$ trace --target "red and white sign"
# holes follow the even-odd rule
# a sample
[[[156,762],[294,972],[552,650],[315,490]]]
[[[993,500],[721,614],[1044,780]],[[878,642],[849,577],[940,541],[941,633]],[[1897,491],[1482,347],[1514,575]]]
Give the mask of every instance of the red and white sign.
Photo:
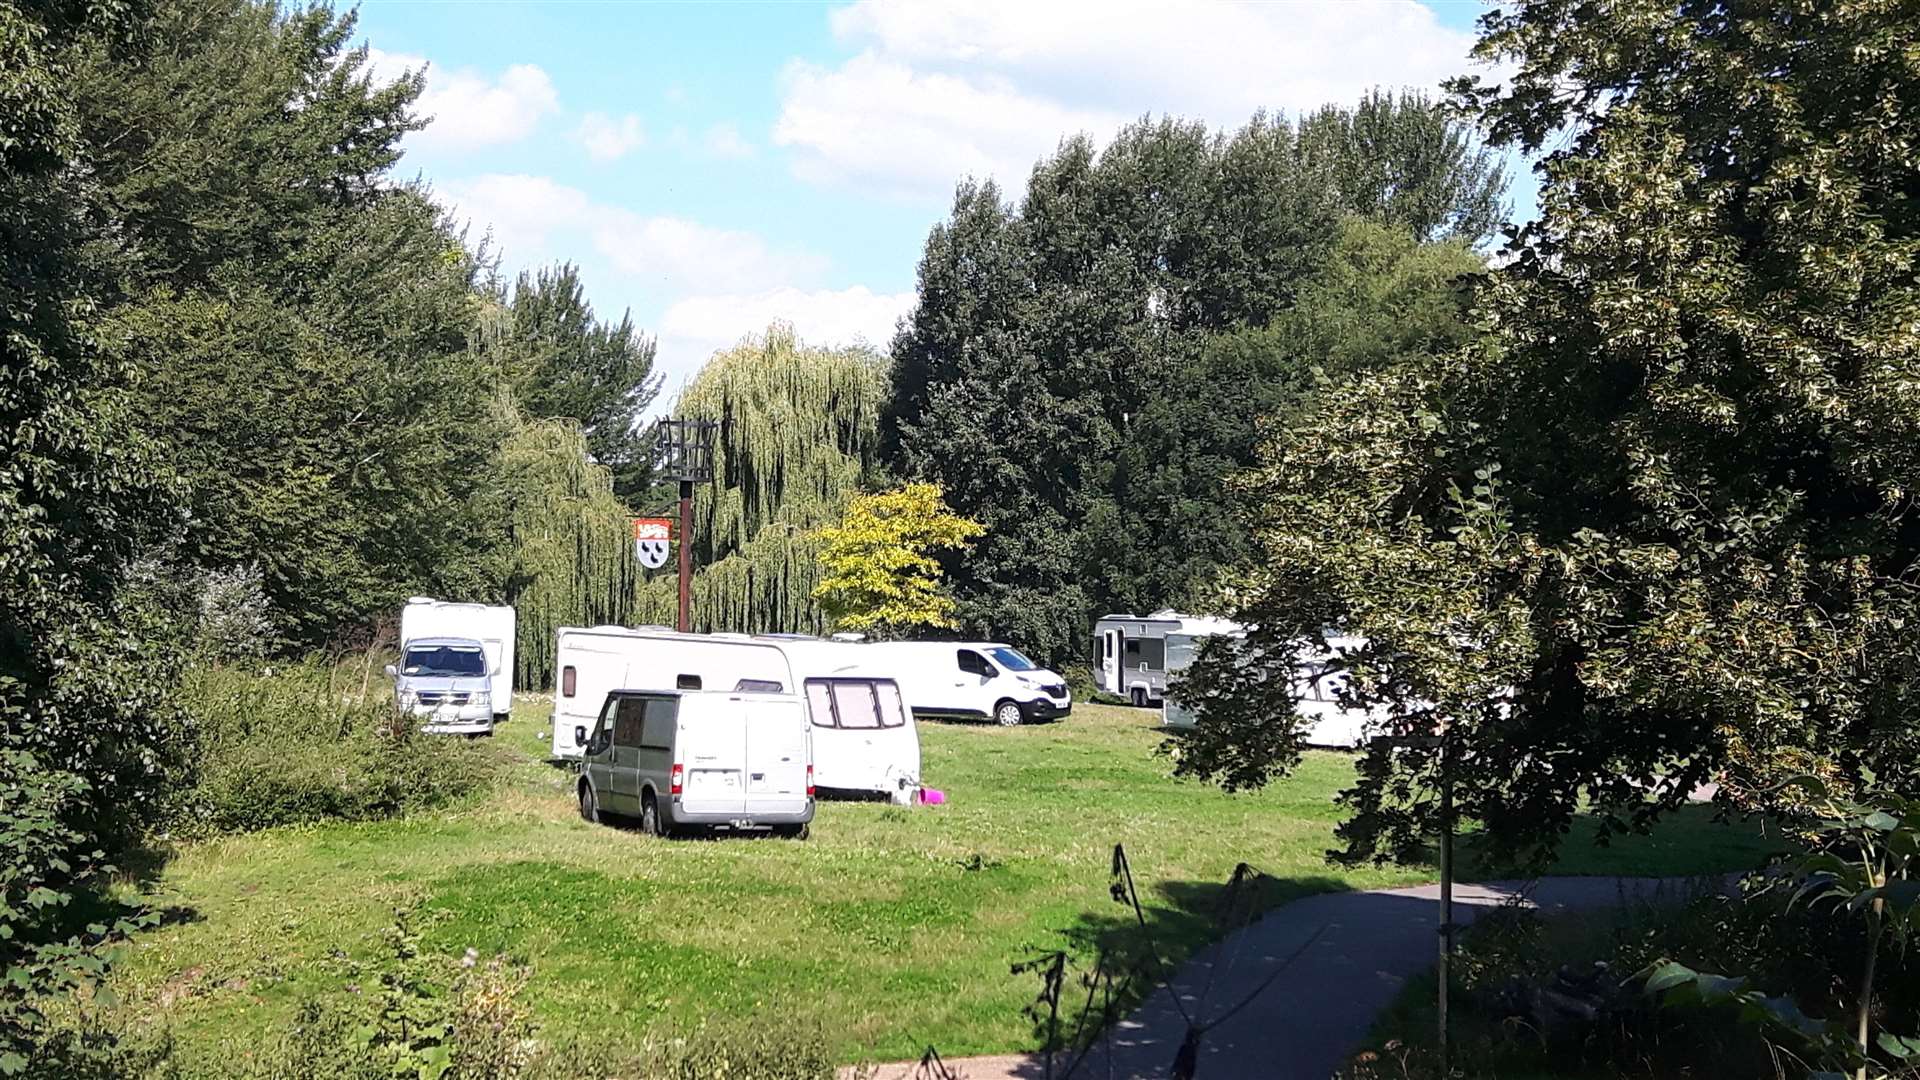
[[[635,558],[646,569],[657,569],[666,565],[670,552],[672,529],[672,519],[658,518],[632,518]]]

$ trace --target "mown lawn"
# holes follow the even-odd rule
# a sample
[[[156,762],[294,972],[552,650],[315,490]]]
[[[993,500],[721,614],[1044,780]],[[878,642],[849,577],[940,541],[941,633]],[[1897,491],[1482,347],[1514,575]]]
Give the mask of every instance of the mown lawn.
[[[512,764],[491,796],[449,811],[384,823],[279,829],[187,847],[159,873],[147,901],[170,909],[169,925],[142,937],[115,979],[126,1010],[169,1025],[184,1052],[233,1052],[287,1020],[301,996],[339,990],[355,978],[345,959],[376,958],[396,908],[412,908],[432,950],[512,955],[534,967],[527,998],[548,1034],[590,1036],[760,1010],[825,1027],[847,1060],[911,1058],[930,1043],[947,1056],[1031,1048],[1034,1027],[1021,1011],[1039,988],[1033,977],[1008,972],[1018,958],[1063,947],[1087,956],[1091,941],[1131,920],[1106,892],[1113,844],[1125,844],[1163,949],[1184,955],[1217,932],[1206,913],[1241,860],[1277,879],[1262,899],[1273,904],[1307,892],[1405,883],[1431,877],[1425,868],[1346,871],[1323,861],[1339,811],[1332,799],[1352,772],[1348,756],[1314,752],[1293,777],[1258,793],[1236,795],[1169,777],[1154,713],[1088,705],[1064,722],[1022,729],[922,724],[925,778],[949,796],[941,808],[832,803],[821,806],[811,840],[658,841],[634,831],[586,825],[574,812],[570,774],[543,764],[545,706],[529,702],[496,742]],[[1653,838],[1568,853],[1562,872],[1678,873],[1748,867],[1768,845],[1752,828],[1713,825],[1693,814]]]

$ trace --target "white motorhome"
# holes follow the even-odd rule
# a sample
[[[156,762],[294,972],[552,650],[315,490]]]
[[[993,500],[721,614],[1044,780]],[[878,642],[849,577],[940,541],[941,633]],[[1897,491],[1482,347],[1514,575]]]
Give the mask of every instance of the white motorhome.
[[[552,751],[555,758],[580,757],[584,735],[590,733],[607,695],[615,690],[708,691],[798,694],[804,699],[812,725],[815,783],[821,789],[853,793],[881,793],[900,803],[910,800],[920,784],[920,750],[916,727],[885,665],[872,663],[864,645],[784,636],[757,637],[735,634],[682,634],[661,628],[602,627],[588,629],[562,628],[556,633],[556,689]]]
[[[515,613],[512,607],[441,601],[426,597],[413,597],[402,610],[400,622],[401,661],[387,670],[395,679],[395,702],[401,710],[426,718],[428,731],[478,735],[491,734],[494,724],[508,720],[512,707],[515,629]]]
[[[1335,748],[1358,748],[1383,729],[1385,711],[1348,708],[1339,701],[1344,682],[1340,664],[1342,657],[1365,646],[1364,638],[1328,633],[1323,647],[1298,652],[1288,683],[1307,745]],[[1189,666],[1206,640],[1214,636],[1242,636],[1243,628],[1224,619],[1189,620],[1177,631],[1164,635],[1165,651],[1164,677],[1176,677]],[[1196,722],[1195,712],[1174,700],[1162,698],[1162,720],[1167,726],[1190,727]]]
[[[1103,691],[1128,698],[1135,707],[1146,708],[1164,700],[1168,669],[1168,638],[1191,639],[1217,634],[1237,634],[1241,628],[1226,619],[1186,615],[1167,609],[1147,615],[1110,614],[1095,622],[1093,672],[1097,686]]]
[[[877,668],[889,672],[897,680],[916,718],[991,720],[1006,727],[1070,715],[1073,698],[1063,676],[1039,666],[1005,642],[947,642],[885,642],[864,645]]]

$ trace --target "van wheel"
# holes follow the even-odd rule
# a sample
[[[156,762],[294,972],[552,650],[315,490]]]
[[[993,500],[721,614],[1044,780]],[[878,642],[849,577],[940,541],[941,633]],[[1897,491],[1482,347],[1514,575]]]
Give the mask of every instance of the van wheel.
[[[649,793],[643,799],[641,819],[641,827],[643,832],[649,835],[657,837],[665,837],[667,833],[658,810],[656,799]]]
[[[1018,726],[1022,724],[1024,719],[1021,709],[1014,701],[1004,700],[996,705],[994,715],[996,722],[1002,726]]]
[[[778,838],[804,841],[810,837],[810,826],[805,823],[795,825],[781,825],[772,827],[772,834]]]
[[[581,817],[589,823],[599,823],[601,819],[595,796],[591,785],[587,783],[582,783],[579,788],[579,805]]]
[[[1148,695],[1146,689],[1142,687],[1134,687],[1131,691],[1131,697],[1133,706],[1137,708],[1146,708],[1148,705]]]

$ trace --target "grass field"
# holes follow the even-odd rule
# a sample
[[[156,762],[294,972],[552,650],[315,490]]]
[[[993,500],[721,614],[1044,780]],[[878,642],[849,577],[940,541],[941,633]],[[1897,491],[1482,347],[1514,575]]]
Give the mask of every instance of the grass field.
[[[414,907],[432,949],[510,955],[534,966],[528,998],[546,1032],[589,1036],[759,1011],[816,1023],[831,1032],[845,1060],[910,1058],[930,1043],[949,1055],[1031,1048],[1034,1027],[1021,1011],[1039,989],[1033,976],[1009,974],[1012,961],[1063,946],[1079,952],[1132,917],[1106,894],[1112,845],[1125,843],[1163,948],[1183,956],[1214,934],[1206,909],[1241,860],[1276,879],[1263,899],[1274,904],[1308,892],[1404,883],[1432,877],[1425,868],[1343,871],[1323,861],[1339,811],[1332,798],[1351,776],[1349,757],[1313,752],[1293,777],[1258,793],[1236,795],[1169,777],[1154,713],[1088,705],[1058,724],[1019,728],[922,724],[925,778],[949,798],[941,808],[823,803],[809,840],[664,841],[579,820],[568,773],[542,763],[545,707],[529,701],[496,741],[507,777],[489,797],[445,812],[383,823],[286,828],[187,847],[159,872],[147,900],[170,910],[168,925],[141,938],[115,979],[124,1010],[169,1026],[186,1054],[242,1045],[287,1020],[302,995],[339,990],[351,977],[340,957],[373,957],[396,908]],[[1753,829],[1716,825],[1693,813],[1654,835],[1597,852],[1584,844],[1569,852],[1561,872],[1685,873],[1750,866],[1766,845]]]

